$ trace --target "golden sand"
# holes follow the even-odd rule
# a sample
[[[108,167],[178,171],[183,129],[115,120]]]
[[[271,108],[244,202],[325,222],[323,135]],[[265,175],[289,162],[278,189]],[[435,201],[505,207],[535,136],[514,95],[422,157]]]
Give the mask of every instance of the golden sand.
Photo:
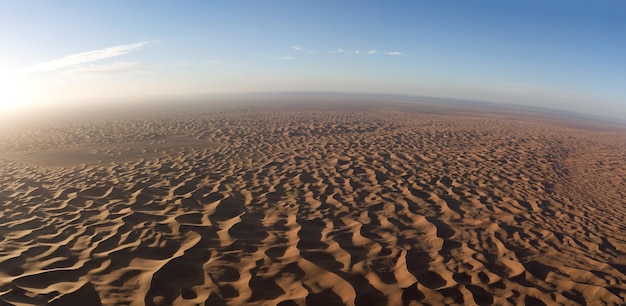
[[[530,115],[441,110],[431,107],[387,105],[383,107],[266,108],[254,107],[112,120],[39,124],[4,133],[0,150],[0,304],[27,305],[306,305],[496,304],[503,305],[546,304],[626,304],[626,130],[595,123]]]

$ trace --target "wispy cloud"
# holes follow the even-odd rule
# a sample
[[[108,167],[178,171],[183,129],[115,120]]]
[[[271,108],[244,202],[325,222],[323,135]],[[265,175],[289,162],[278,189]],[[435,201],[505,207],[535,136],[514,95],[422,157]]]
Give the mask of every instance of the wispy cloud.
[[[375,55],[382,54],[392,56],[401,56],[406,55],[402,52],[398,51],[394,51],[380,52],[375,49],[366,49],[366,51],[356,50],[347,50],[342,48],[338,48],[334,50],[326,51],[326,53],[331,54],[357,55]],[[306,49],[298,45],[295,45],[291,48],[296,51],[313,53],[316,51],[312,50]]]
[[[97,50],[90,51],[74,54],[61,58],[28,66],[15,69],[14,71],[19,74],[28,74],[53,71],[75,67],[79,65],[116,57],[130,53],[138,50],[149,42],[137,42],[137,43],[121,45]]]
[[[295,59],[291,56],[286,56],[284,57],[270,58],[265,61],[279,61],[287,60],[291,60]]]
[[[377,50],[371,49],[363,52],[359,50],[358,50],[351,51],[340,48],[335,49],[337,50],[333,50],[326,52],[328,53],[335,54],[356,55],[364,54],[369,55],[375,55],[380,53]],[[384,54],[388,55],[392,55],[396,56],[403,55],[403,53],[401,52],[396,51],[393,51],[389,52],[385,52]]]
[[[303,48],[303,47],[298,45],[294,45],[293,47],[292,45],[292,50],[300,52],[313,53],[317,52],[315,50]]]
[[[184,61],[186,62],[182,62],[173,64],[170,65],[171,68],[175,68],[191,66],[192,64],[192,63],[188,61]]]
[[[114,72],[126,71],[129,70],[134,69],[140,64],[136,62],[114,62],[116,63],[104,64],[95,64],[83,65],[72,68],[65,71],[69,74],[86,74],[91,73]]]
[[[388,51],[390,52],[385,52],[386,55],[395,56],[400,56],[404,55],[404,53],[397,51]]]
[[[223,63],[223,61],[218,59],[212,59],[210,60],[206,60],[200,62],[203,64],[219,64]]]
[[[328,51],[328,53],[345,54],[350,55],[357,54],[361,53],[357,50],[358,51],[348,51],[341,48],[337,48],[336,50]]]

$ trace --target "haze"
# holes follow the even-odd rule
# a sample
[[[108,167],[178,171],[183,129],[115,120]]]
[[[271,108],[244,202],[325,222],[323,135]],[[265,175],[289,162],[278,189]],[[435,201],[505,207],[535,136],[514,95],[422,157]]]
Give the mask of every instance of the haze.
[[[129,97],[173,97],[212,94],[287,91],[312,91],[399,94],[474,100],[548,108],[616,119],[626,119],[626,79],[625,42],[626,21],[623,17],[626,5],[620,1],[585,2],[573,1],[527,2],[523,1],[419,2],[316,1],[312,2],[270,1],[184,2],[122,1],[90,2],[68,1],[4,1],[0,13],[0,111],[4,114],[54,108],[68,108],[97,99],[112,98],[121,103],[131,103]]]

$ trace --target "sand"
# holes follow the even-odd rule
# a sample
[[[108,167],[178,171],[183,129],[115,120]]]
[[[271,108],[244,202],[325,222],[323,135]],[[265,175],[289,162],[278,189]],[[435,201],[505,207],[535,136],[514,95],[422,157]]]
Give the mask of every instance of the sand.
[[[226,107],[174,115],[162,114],[109,119],[44,122],[4,130],[0,147],[0,305],[361,305],[484,304],[515,305],[626,304],[626,128],[552,116],[419,105],[387,104],[380,106],[260,107]]]

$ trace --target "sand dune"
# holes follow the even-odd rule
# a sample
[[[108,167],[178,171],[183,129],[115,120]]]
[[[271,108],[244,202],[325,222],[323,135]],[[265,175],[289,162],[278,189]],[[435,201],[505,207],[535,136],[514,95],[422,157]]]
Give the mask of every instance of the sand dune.
[[[104,121],[44,124],[2,134],[0,164],[0,305],[270,305],[531,304],[626,304],[626,129],[589,122],[570,123],[567,119],[514,114],[456,112],[429,106],[387,105],[357,109],[347,107],[229,108],[171,116],[164,115]]]

